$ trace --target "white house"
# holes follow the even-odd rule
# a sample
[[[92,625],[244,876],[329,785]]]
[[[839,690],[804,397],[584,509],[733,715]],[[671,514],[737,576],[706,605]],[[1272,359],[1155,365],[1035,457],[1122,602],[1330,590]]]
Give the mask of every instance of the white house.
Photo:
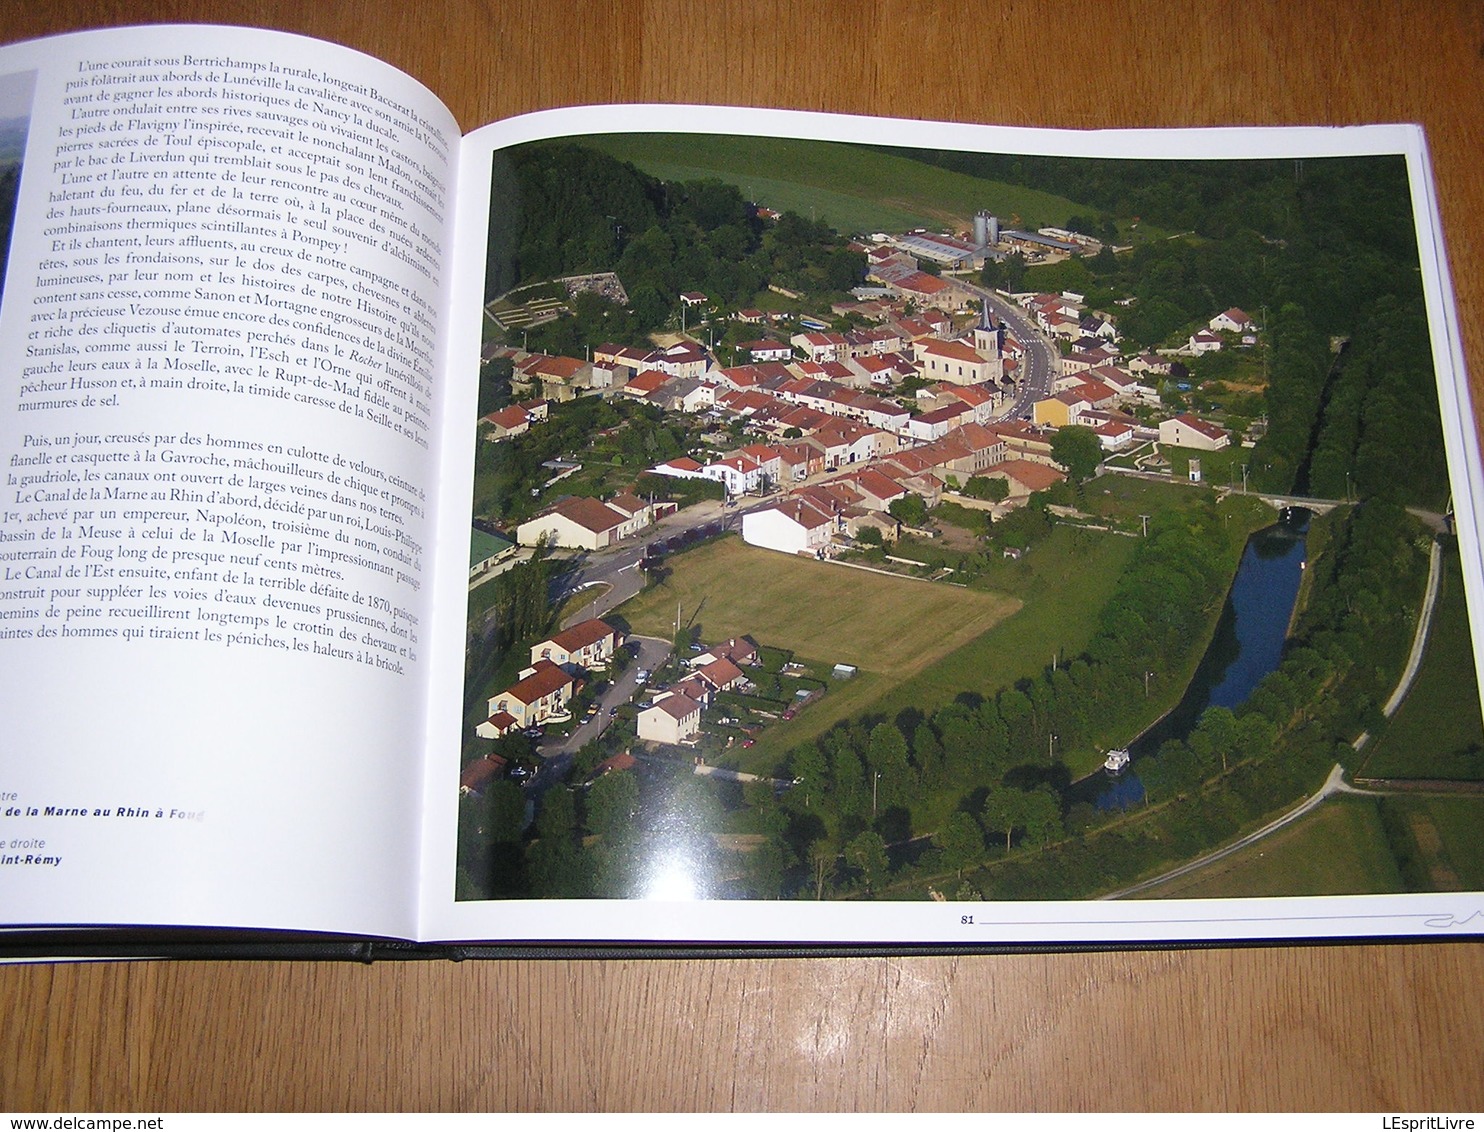
[[[806,500],[799,498],[790,498],[763,510],[743,515],[742,536],[747,544],[791,554],[817,556],[823,554],[829,546],[835,525],[834,518]]]
[[[530,657],[532,665],[547,659],[565,670],[604,668],[611,661],[618,643],[618,634],[612,626],[599,619],[588,619],[531,646]]]
[[[520,680],[488,701],[489,718],[476,728],[476,734],[485,738],[497,738],[513,726],[526,727],[541,724],[553,719],[565,718],[567,705],[574,690],[574,678],[551,660],[541,659],[522,672]]]
[[[1187,343],[1186,349],[1190,352],[1197,355],[1221,350],[1223,343],[1219,336],[1208,330],[1202,330],[1191,336]]]
[[[639,740],[658,743],[679,744],[699,733],[702,705],[682,694],[671,694],[655,701],[652,706],[640,712],[637,718]]]
[[[737,454],[705,465],[701,471],[702,477],[722,482],[729,496],[736,496],[758,490],[764,474],[762,464],[746,455]]]
[[[1212,451],[1224,449],[1231,443],[1228,433],[1218,426],[1188,414],[1182,414],[1161,422],[1159,426],[1160,444]]]
[[[547,512],[517,527],[517,542],[523,546],[535,546],[544,539],[551,546],[596,550],[611,545],[621,537],[620,529],[631,521],[631,517],[606,506],[596,499],[572,496],[558,502]]]
[[[1252,330],[1256,327],[1248,314],[1240,309],[1233,307],[1214,317],[1209,321],[1208,326],[1211,331],[1216,332],[1225,331],[1235,333]]]
[[[793,357],[793,351],[789,344],[769,339],[762,339],[741,343],[737,348],[737,353],[747,355],[752,362],[787,362]]]

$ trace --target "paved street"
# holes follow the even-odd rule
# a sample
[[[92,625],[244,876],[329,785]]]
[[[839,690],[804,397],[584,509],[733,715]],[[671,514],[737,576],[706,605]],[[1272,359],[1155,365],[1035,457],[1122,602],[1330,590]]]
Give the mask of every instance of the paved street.
[[[655,671],[671,653],[670,643],[656,638],[634,636],[629,641],[639,644],[639,654],[601,697],[598,712],[589,720],[580,724],[566,739],[549,738],[539,741],[537,752],[541,759],[540,769],[527,788],[528,796],[536,798],[552,785],[561,781],[567,773],[577,752],[587,743],[599,737],[613,721],[611,709],[630,701],[638,687],[637,675],[640,670]]]
[[[960,279],[959,283],[967,290],[987,301],[993,314],[1007,325],[1011,333],[1025,348],[1022,371],[1018,376],[1014,401],[1008,409],[996,414],[996,419],[1031,419],[1034,402],[1049,395],[1055,371],[1054,349],[1022,309],[988,288]]]

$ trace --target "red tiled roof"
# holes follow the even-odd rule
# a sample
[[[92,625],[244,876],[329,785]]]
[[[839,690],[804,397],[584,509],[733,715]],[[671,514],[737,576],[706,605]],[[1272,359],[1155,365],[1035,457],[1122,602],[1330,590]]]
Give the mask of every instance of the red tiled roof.
[[[502,756],[490,754],[469,763],[464,769],[460,778],[461,789],[477,790],[504,768],[507,762]],[[514,718],[503,712],[491,718],[490,722],[503,729],[516,722]],[[496,722],[501,717],[508,720],[508,724],[501,725]]]
[[[613,627],[599,619],[589,619],[560,632],[549,638],[549,642],[568,652],[574,652],[591,645],[613,634]]]
[[[537,661],[533,667],[535,671],[529,676],[519,681],[503,693],[524,704],[531,704],[573,682],[572,678],[562,669],[551,661],[542,659]]]
[[[546,376],[569,379],[582,369],[586,363],[579,359],[567,357],[544,357],[531,367],[531,371]]]
[[[644,510],[647,505],[643,500],[630,493],[624,492],[616,495],[609,500],[606,505],[613,509],[623,511],[626,515],[632,516]]]
[[[624,522],[627,517],[609,508],[598,500],[587,497],[573,496],[560,501],[553,506],[552,511],[593,533],[600,533],[610,530]]]
[[[655,702],[652,707],[663,711],[670,715],[678,721],[700,711],[703,706],[684,694],[676,693]]]
[[[632,769],[638,762],[630,752],[624,751],[598,764],[594,771],[594,778],[610,771],[620,772]]]
[[[509,430],[527,423],[528,417],[526,410],[516,405],[489,414],[483,419],[493,425]]]
[[[1213,440],[1222,439],[1226,434],[1225,430],[1215,424],[1200,419],[1190,414],[1180,414],[1174,419],[1197,432]]]
[[[934,391],[941,394],[954,397],[968,405],[976,407],[990,402],[995,394],[978,384],[964,385],[956,385],[946,382],[941,382],[933,387]]]
[[[989,468],[987,472],[1003,472],[1033,492],[1044,490],[1065,479],[1065,473],[1048,465],[1026,460],[1013,459],[1004,461]]]
[[[966,412],[965,407],[961,404],[946,406],[917,415],[914,420],[930,425],[949,422],[956,420]]]
[[[718,689],[725,688],[744,677],[743,673],[739,667],[728,659],[720,658],[698,670],[697,674]]]
[[[924,352],[951,359],[976,364],[983,364],[986,359],[965,342],[957,341],[930,340],[918,343],[919,348]]]
[[[625,390],[646,394],[652,393],[671,380],[671,376],[662,370],[650,369],[638,374],[624,386]]]
[[[909,274],[896,282],[898,288],[917,292],[922,294],[935,295],[940,293],[949,288],[950,284],[938,277],[920,271]]]

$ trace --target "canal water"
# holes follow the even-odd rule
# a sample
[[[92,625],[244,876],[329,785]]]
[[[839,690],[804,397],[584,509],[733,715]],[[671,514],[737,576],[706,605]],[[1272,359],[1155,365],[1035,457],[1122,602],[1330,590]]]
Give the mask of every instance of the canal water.
[[[1312,513],[1299,507],[1285,511],[1280,522],[1250,536],[1215,634],[1180,703],[1128,746],[1133,758],[1154,754],[1165,741],[1186,738],[1209,706],[1234,708],[1244,702],[1262,679],[1279,664],[1306,560],[1306,535]],[[1068,803],[1087,801],[1102,809],[1127,806],[1143,799],[1143,789],[1132,769],[1114,777],[1101,770],[1071,786]]]

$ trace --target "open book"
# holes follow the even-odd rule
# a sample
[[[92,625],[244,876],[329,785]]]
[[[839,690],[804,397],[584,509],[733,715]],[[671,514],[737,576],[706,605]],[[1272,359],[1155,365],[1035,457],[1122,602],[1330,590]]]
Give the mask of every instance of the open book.
[[[1425,145],[1417,128],[1070,133],[708,107],[604,107],[533,114],[461,136],[445,106],[407,75],[341,47],[267,31],[178,27],[89,32],[0,50],[1,185],[8,243],[0,332],[6,393],[0,408],[0,917],[18,947],[40,930],[240,930],[433,943],[967,948],[1476,933],[1484,926],[1484,745],[1465,592],[1478,599],[1480,465]]]

